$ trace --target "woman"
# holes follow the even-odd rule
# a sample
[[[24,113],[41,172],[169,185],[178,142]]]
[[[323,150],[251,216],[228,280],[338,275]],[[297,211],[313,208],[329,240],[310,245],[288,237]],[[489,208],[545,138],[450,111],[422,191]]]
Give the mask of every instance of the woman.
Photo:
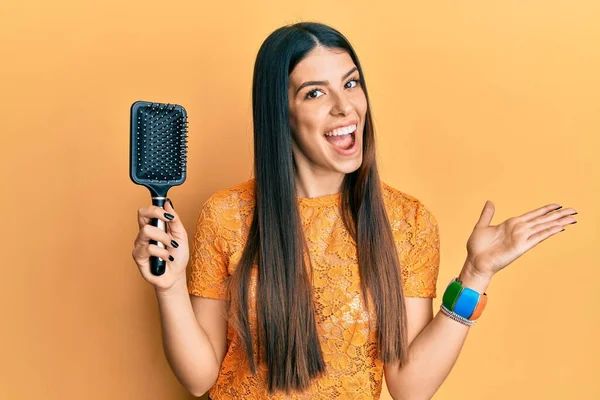
[[[155,286],[161,316],[164,349],[171,366],[181,383],[195,396],[209,391],[212,399],[263,398],[331,399],[336,398],[370,399],[379,397],[383,373],[393,398],[419,399],[432,397],[454,365],[470,327],[483,310],[487,297],[484,293],[493,275],[531,248],[574,222],[575,211],[550,204],[491,227],[494,205],[487,201],[467,245],[468,255],[456,282],[447,285],[443,306],[434,318],[432,306],[439,266],[439,237],[437,221],[418,199],[380,182],[377,170],[373,124],[363,72],[353,48],[341,33],[323,24],[301,23],[276,29],[261,46],[254,67],[253,96],[255,179],[213,194],[202,207],[193,244],[190,281],[186,282],[188,236],[171,203],[162,208],[151,206],[138,210],[140,231],[132,254],[144,278]],[[150,254],[169,260],[166,274],[156,277],[148,272]],[[151,217],[168,221],[168,234],[149,225]],[[150,239],[164,242],[166,250],[148,243]]]

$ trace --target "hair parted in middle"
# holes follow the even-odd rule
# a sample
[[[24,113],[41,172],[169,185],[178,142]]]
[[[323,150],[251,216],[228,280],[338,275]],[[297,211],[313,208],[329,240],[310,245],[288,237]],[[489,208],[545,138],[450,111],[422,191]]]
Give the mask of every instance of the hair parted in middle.
[[[353,47],[340,32],[324,24],[312,22],[304,22],[282,27],[271,33],[260,47],[254,66],[252,101],[253,105],[255,195],[255,207],[246,245],[238,265],[229,282],[231,322],[241,339],[252,373],[256,375],[256,362],[265,362],[268,369],[268,393],[306,389],[312,380],[325,372],[325,365],[318,337],[309,268],[303,260],[306,247],[297,200],[288,97],[289,77],[295,66],[317,46],[347,51],[358,69],[367,104],[364,132],[362,164],[357,170],[346,175],[342,184],[341,215],[357,249],[361,289],[365,306],[369,309],[371,296],[376,316],[378,352],[381,362],[407,362],[407,346],[405,302],[401,284],[399,259],[383,200],[376,161],[374,128],[363,71]],[[248,287],[254,262],[258,269],[257,296],[257,346],[259,359],[255,360],[248,313]]]

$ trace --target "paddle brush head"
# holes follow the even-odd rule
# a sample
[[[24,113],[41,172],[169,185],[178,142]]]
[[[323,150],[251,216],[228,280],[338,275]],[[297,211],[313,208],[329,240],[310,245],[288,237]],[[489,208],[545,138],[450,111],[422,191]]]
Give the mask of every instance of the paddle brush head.
[[[137,184],[146,186],[150,190],[153,197],[165,197],[170,187],[183,184],[186,177],[187,136],[187,114],[185,109],[179,105],[136,101],[131,108],[130,175],[131,180]]]

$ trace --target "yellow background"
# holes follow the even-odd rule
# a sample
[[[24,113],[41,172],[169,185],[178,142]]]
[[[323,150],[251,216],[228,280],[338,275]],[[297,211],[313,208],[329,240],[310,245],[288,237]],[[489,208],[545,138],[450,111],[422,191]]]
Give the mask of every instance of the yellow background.
[[[460,358],[434,399],[598,399],[600,264],[598,252],[600,212],[600,3],[596,1],[410,2],[274,2],[38,1],[3,0],[0,4],[0,51],[3,238],[0,347],[0,399],[190,399],[168,367],[162,351],[156,302],[151,287],[141,278],[131,257],[138,208],[150,203],[148,190],[129,181],[129,106],[138,99],[185,105],[190,119],[189,175],[185,184],[169,192],[191,235],[201,205],[211,193],[250,178],[252,163],[251,86],[253,62],[260,45],[271,31],[286,23],[315,20],[337,27],[352,41],[362,61],[374,111],[383,181],[420,199],[438,217],[441,237],[441,264],[438,297],[449,280],[459,273],[466,253],[465,243],[487,199],[497,205],[493,224],[553,202],[578,209],[578,224],[540,244],[497,275],[490,286],[488,309],[470,333]]]

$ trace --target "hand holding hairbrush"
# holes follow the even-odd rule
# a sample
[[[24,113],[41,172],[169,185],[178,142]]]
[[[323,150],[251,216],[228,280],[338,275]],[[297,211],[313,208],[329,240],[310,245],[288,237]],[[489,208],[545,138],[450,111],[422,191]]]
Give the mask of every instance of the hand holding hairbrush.
[[[132,252],[132,256],[143,278],[154,286],[156,292],[167,292],[173,289],[180,290],[186,287],[186,270],[190,255],[187,233],[178,214],[175,210],[170,199],[164,203],[164,208],[152,205],[145,206],[138,209],[137,216],[139,231],[134,243],[134,248]],[[151,257],[167,260],[165,272],[158,276],[151,271]],[[169,229],[168,233],[150,224],[153,218],[159,219],[166,223]],[[161,246],[155,245],[149,242],[164,244]]]
[[[187,114],[185,109],[179,105],[136,101],[131,107],[130,136],[130,178],[134,183],[145,186],[149,189],[153,206],[164,208],[168,190],[174,186],[180,185],[186,180],[187,133]],[[158,276],[164,274],[166,269],[166,260],[155,256],[150,256],[150,270],[152,274]],[[167,233],[167,224],[164,220],[157,218],[151,218],[151,224]],[[164,249],[165,245],[160,241],[153,240],[149,242]]]

